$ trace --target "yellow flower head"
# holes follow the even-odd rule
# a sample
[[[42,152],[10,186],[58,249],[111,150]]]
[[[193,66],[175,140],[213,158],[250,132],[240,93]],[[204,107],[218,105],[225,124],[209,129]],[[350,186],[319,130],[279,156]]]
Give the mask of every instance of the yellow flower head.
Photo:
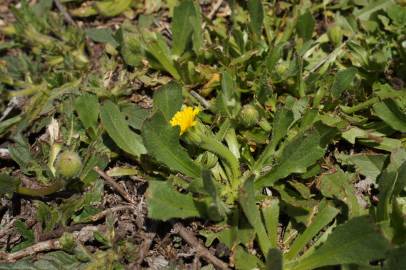
[[[187,106],[182,109],[182,110],[177,112],[173,117],[169,123],[173,126],[180,126],[180,133],[181,135],[189,128],[194,126],[198,123],[195,119],[196,115],[200,112],[199,108],[195,108]]]

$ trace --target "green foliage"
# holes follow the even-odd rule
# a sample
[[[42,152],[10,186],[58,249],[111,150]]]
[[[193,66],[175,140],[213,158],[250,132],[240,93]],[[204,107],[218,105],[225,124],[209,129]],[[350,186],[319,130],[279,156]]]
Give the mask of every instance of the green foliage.
[[[145,121],[143,128],[143,135],[144,143],[149,153],[159,161],[163,163],[173,170],[181,172],[188,176],[198,178],[200,177],[200,168],[187,154],[186,150],[179,144],[179,130],[169,125],[169,123],[161,112],[157,112],[150,118]]]
[[[180,85],[174,82],[170,82],[170,83],[164,86],[155,92],[153,97],[154,107],[161,111],[167,121],[170,121],[174,114],[181,109],[183,101],[182,93],[182,89]]]
[[[201,30],[202,18],[201,20],[200,8],[195,1],[191,0],[185,0],[175,7],[173,15],[173,20],[171,26],[173,37],[172,51],[174,55],[180,56],[185,50],[191,40],[193,43],[193,48],[197,53],[202,45],[201,34],[202,36]]]
[[[64,251],[57,251],[19,260],[14,264],[0,264],[0,269],[120,269],[138,264],[139,242],[116,230],[122,221],[116,214],[102,211],[113,202],[119,203],[114,189],[107,188],[94,169],[98,167],[112,177],[143,180],[143,184],[126,186],[126,191],[140,202],[144,186],[149,219],[162,221],[159,233],[168,232],[172,219],[181,219],[186,224],[191,220],[209,249],[216,249],[218,257],[237,269],[309,270],[314,269],[403,269],[406,235],[406,90],[405,11],[403,1],[221,1],[219,7],[209,1],[65,0],[61,2],[75,22],[61,12],[51,0],[20,2],[17,7],[9,6],[14,16],[3,16],[1,3],[0,84],[0,159],[0,191],[8,218],[20,200],[24,200],[20,215],[34,217],[43,234],[79,224],[102,225],[103,230],[88,232],[89,242],[74,241],[76,233],[63,235],[59,240]],[[6,252],[15,252],[35,244],[38,228],[29,227],[22,216],[16,222]],[[67,173],[73,178],[68,181],[55,172],[54,161],[66,148],[81,156],[80,167]],[[171,118],[185,106],[200,108],[197,117],[185,117],[186,131],[181,134],[179,127],[170,125]],[[136,227],[143,228],[144,212],[136,220]],[[175,240],[169,251],[184,251]],[[187,260],[173,262],[180,268],[188,268]],[[59,169],[67,162],[59,160],[55,166]]]
[[[137,134],[130,130],[128,123],[125,119],[124,115],[120,111],[117,105],[110,101],[107,101],[102,105],[100,115],[101,121],[104,127],[109,135],[120,148],[124,151],[136,157],[146,153],[145,147],[142,143],[141,137]]]
[[[304,257],[294,264],[288,268],[297,270],[302,269],[312,269],[324,266],[342,264],[355,264],[364,265],[373,260],[383,259],[385,252],[389,249],[389,244],[385,238],[377,232],[377,228],[366,216],[351,219],[346,223],[336,227],[323,245],[317,248],[309,255]]]
[[[168,220],[172,218],[181,218],[196,217],[200,216],[199,208],[191,195],[181,194],[172,188],[169,183],[157,181],[152,181],[149,183],[149,187],[147,195],[148,209],[148,214],[150,218],[162,220]]]

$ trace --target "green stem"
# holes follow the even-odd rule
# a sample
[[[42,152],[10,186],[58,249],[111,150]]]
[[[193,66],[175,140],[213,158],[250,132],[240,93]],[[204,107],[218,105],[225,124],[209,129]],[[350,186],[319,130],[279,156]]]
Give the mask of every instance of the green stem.
[[[271,143],[266,146],[264,150],[261,154],[258,159],[254,164],[253,169],[254,174],[259,175],[259,174],[262,169],[264,165],[270,158],[275,152],[276,145],[272,144],[273,140],[272,139]]]
[[[218,141],[210,136],[203,135],[202,134],[201,139],[200,147],[204,149],[212,152],[218,155],[225,160],[225,161],[230,168],[232,176],[232,186],[235,187],[239,184],[235,182],[237,181],[240,174],[239,164],[237,159],[228,148]]]
[[[381,100],[377,97],[375,97],[351,107],[345,106],[340,106],[341,110],[345,113],[347,114],[351,114],[358,111],[366,109],[370,106],[377,102],[378,102]]]
[[[35,197],[40,197],[49,195],[54,193],[58,191],[62,188],[64,187],[64,185],[63,181],[59,180],[55,181],[55,182],[48,186],[36,189],[26,188],[28,187],[21,187],[21,186],[17,188],[16,193],[23,195],[25,195]]]
[[[358,104],[351,107],[345,106],[340,106],[341,109],[344,113],[349,114],[355,113],[355,112],[366,109],[372,105],[376,103],[381,101],[381,100],[393,98],[406,97],[406,93],[399,91],[401,92],[397,92],[391,93],[393,92],[383,94],[378,97],[374,97],[364,102]]]

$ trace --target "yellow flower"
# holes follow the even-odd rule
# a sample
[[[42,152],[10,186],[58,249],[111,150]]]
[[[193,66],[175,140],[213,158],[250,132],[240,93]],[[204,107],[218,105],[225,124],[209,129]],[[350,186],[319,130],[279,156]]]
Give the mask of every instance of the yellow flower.
[[[189,128],[194,126],[198,123],[195,119],[196,115],[200,112],[199,108],[195,108],[187,106],[186,107],[176,113],[171,120],[170,123],[173,126],[180,126],[180,135],[181,135]]]

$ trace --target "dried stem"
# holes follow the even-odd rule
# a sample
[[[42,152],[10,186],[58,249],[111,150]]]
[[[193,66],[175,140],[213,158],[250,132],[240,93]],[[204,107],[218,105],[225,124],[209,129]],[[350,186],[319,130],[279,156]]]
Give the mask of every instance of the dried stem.
[[[128,202],[131,204],[135,204],[135,202],[128,193],[123,189],[121,185],[120,185],[111,177],[106,174],[106,173],[96,166],[93,170],[97,173],[111,186]]]
[[[25,257],[35,255],[35,254],[47,251],[56,250],[61,249],[61,245],[58,239],[53,239],[51,240],[43,241],[26,248],[13,253],[10,253],[0,252],[0,261],[5,261],[10,263],[18,260]]]
[[[72,18],[63,5],[59,0],[54,0],[55,5],[62,14],[64,18],[65,21],[70,24],[75,25],[76,25],[75,21]]]
[[[207,248],[202,245],[192,232],[191,232],[187,229],[180,223],[175,223],[173,226],[175,232],[179,234],[186,242],[196,250],[197,255],[203,258],[208,262],[214,265],[216,268],[224,270],[229,269],[227,264],[216,257],[212,254],[210,252]]]

